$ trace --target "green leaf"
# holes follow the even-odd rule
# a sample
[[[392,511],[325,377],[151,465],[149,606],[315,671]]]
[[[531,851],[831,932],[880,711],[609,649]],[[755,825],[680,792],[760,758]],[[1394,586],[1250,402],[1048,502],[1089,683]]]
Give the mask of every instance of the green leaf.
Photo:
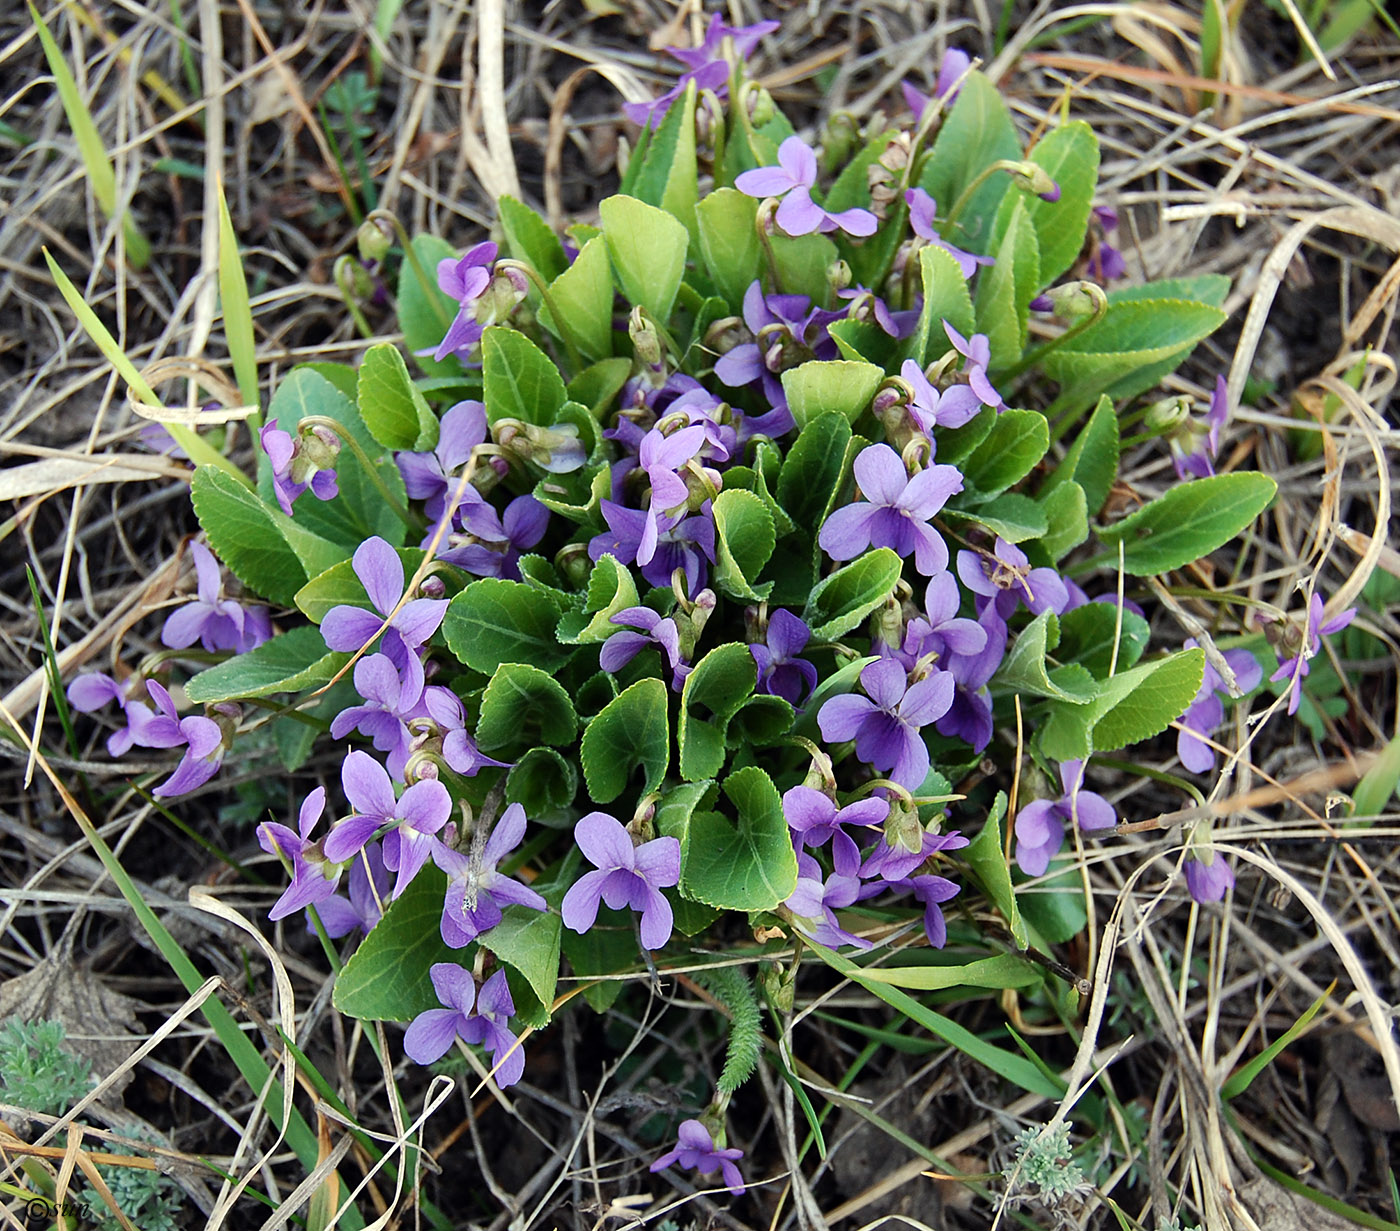
[[[638,944],[631,913],[612,909],[603,904],[594,925],[582,936],[566,928],[562,933],[562,949],[580,980],[630,971],[638,962]],[[593,1009],[600,1014],[610,1008],[626,985],[624,980],[605,979],[584,985],[583,995]]]
[[[689,238],[686,228],[679,220],[659,208],[620,194],[606,199],[598,205],[607,247],[624,294],[629,301],[645,308],[655,321],[663,325],[668,322],[683,275]]]
[[[328,651],[318,628],[307,626],[281,633],[254,649],[200,672],[186,683],[185,692],[189,700],[196,703],[209,703],[266,696],[275,693],[293,692],[329,681],[349,658],[348,654]]]
[[[813,642],[834,641],[855,628],[892,593],[902,571],[902,560],[890,548],[877,548],[826,577],[813,589],[802,618],[812,629]]]
[[[1083,489],[1087,512],[1096,516],[1101,509],[1116,478],[1120,451],[1119,426],[1112,399],[1102,396],[1088,422],[1066,454],[1065,458],[1041,487],[1041,497],[1049,496],[1061,483],[1073,480]]]
[[[1046,170],[1060,188],[1060,198],[1053,203],[1028,193],[1010,193],[1002,201],[998,217],[998,229],[1004,232],[1010,225],[1008,205],[1013,197],[1018,198],[1036,235],[1039,252],[1039,275],[1032,294],[1050,285],[1073,264],[1083,246],[1098,175],[1099,153],[1097,140],[1090,126],[1083,120],[1062,124],[1049,132],[1029,151],[1027,159]]]
[[[377,535],[396,547],[403,544],[406,528],[352,449],[344,445],[336,458],[337,496],[326,502],[304,493],[295,504],[295,526],[342,546],[341,558],[353,552],[363,540]],[[381,482],[402,502],[406,499],[402,477],[394,461],[371,437],[354,401],[332,381],[354,370],[298,365],[280,382],[268,408],[268,420],[276,420],[279,428],[295,435],[303,418],[323,415],[341,425],[369,457],[377,458],[376,471]],[[269,508],[277,508],[270,462],[260,461],[258,491]],[[305,560],[308,576],[314,576],[334,560],[316,566]]]
[[[400,897],[388,903],[382,919],[365,937],[337,976],[332,999],[335,1008],[348,1016],[369,1021],[407,1021],[428,1009],[441,1008],[428,973],[433,964],[458,961],[459,954],[444,943],[439,932],[447,878],[434,866],[428,865],[413,879]]]
[[[714,811],[693,813],[690,819],[682,849],[681,890],[683,895],[716,908],[751,911],[770,910],[784,901],[797,886],[797,860],[777,789],[765,771],[751,766],[732,773],[723,784],[723,790],[738,814],[734,821]]]
[[[604,463],[593,463],[583,469],[566,474],[547,474],[535,487],[533,495],[552,512],[580,524],[597,520],[600,501],[609,495],[611,488],[610,468]]]
[[[550,285],[551,302],[567,317],[570,334],[588,359],[602,359],[612,352],[612,313],[614,290],[605,240],[600,236],[587,241],[575,260]],[[540,309],[540,323],[558,338],[565,336],[547,306]]]
[[[1046,418],[1041,412],[1009,409],[997,417],[988,435],[967,458],[961,467],[966,481],[979,492],[991,495],[1003,491],[1027,475],[1044,456],[1049,446],[1049,433]]]
[[[1063,1088],[1036,1065],[1021,1055],[997,1047],[955,1022],[930,1009],[914,997],[872,978],[868,972],[841,955],[809,940],[806,945],[829,966],[845,977],[865,988],[905,1016],[1006,1080],[1043,1098],[1057,1100],[1063,1095]]]
[[[1245,1092],[1257,1076],[1266,1069],[1283,1050],[1303,1035],[1310,1023],[1328,1001],[1337,984],[1333,982],[1290,1027],[1270,1043],[1266,1048],[1238,1070],[1222,1085],[1220,1093],[1222,1100],[1232,1100]]]
[[[1059,486],[1040,501],[1048,528],[1041,538],[1042,546],[1056,562],[1087,539],[1089,531],[1086,499],[1083,488],[1072,480]]]
[[[388,342],[370,346],[362,359],[358,374],[358,409],[367,430],[376,443],[387,449],[421,452],[431,450],[438,443],[439,423],[425,399],[413,383],[399,349]]]
[[[218,188],[219,220],[219,293],[227,346],[241,397],[247,406],[259,406],[259,393],[253,319],[243,264],[224,193],[221,184]]]
[[[673,102],[661,124],[653,133],[642,156],[642,164],[639,172],[629,185],[628,194],[646,203],[659,207],[685,225],[692,238],[696,238],[697,167],[695,117],[697,92],[692,83],[688,83],[682,97]]]
[[[658,678],[646,678],[636,682],[613,699],[586,727],[581,744],[580,756],[589,798],[598,805],[609,803],[626,790],[634,770],[640,766],[645,772],[644,790],[654,790],[664,778],[670,755],[669,717],[666,685]]]
[[[618,631],[618,626],[612,623],[610,617],[623,610],[639,605],[638,595],[631,571],[610,554],[605,552],[594,564],[589,576],[585,604],[582,610],[568,610],[559,619],[557,629],[558,640],[567,644],[585,644],[602,642]]]
[[[1052,701],[1038,737],[1046,755],[1057,761],[1087,757],[1093,752],[1123,748],[1162,732],[1189,707],[1199,688],[1203,677],[1204,651],[1194,648],[1125,670],[1098,684],[1093,699],[1083,706]]]
[[[520,803],[530,820],[547,824],[571,824],[576,814],[571,809],[577,790],[578,774],[573,764],[553,748],[536,747],[529,750],[509,770],[506,777],[506,803]]]
[[[827,211],[835,213],[851,208],[868,208],[872,205],[869,181],[869,170],[878,160],[897,135],[892,129],[877,134],[858,152],[846,161],[825,197],[823,204]]]
[[[844,476],[845,453],[852,436],[850,424],[844,415],[832,413],[815,417],[803,428],[784,459],[778,481],[777,498],[796,526],[814,537],[834,503]]]
[[[830,413],[840,414],[852,423],[867,409],[885,375],[883,369],[875,364],[843,360],[813,360],[782,372],[781,381],[792,413],[799,429],[815,418]]]
[[[994,265],[979,272],[976,305],[977,329],[988,336],[992,370],[1005,370],[1019,360],[1026,346],[1030,303],[1040,286],[1040,260],[1035,231],[1024,201],[1024,193],[1008,194],[1007,201],[1012,203],[1007,226],[996,248]]]
[[[443,340],[458,309],[458,303],[436,286],[436,269],[441,260],[457,260],[461,254],[448,242],[431,233],[413,237],[411,248],[431,285],[426,288],[419,279],[410,260],[405,259],[401,267],[396,293],[399,323],[404,335],[405,348],[415,357],[416,364],[428,375],[442,377],[461,377],[461,363],[454,358],[438,361],[431,359],[431,354]]]
[[[1224,312],[1210,305],[1177,299],[1111,303],[1104,318],[1050,352],[1041,362],[1045,372],[1062,386],[1058,401],[1079,406],[1104,393],[1116,398],[1126,398],[1151,387],[1183,359],[1195,344],[1216,329],[1225,319]]]
[[[807,701],[803,711],[793,729],[793,735],[817,739],[816,715],[827,700],[834,696],[852,693],[859,685],[859,676],[864,667],[878,660],[878,656],[871,655],[858,658],[847,662],[821,682]]]
[[[485,674],[493,674],[502,663],[529,663],[551,673],[565,662],[571,651],[559,645],[554,632],[560,611],[548,594],[527,584],[506,579],[482,578],[467,585],[452,601],[441,628],[450,649],[466,665]]]
[[[503,418],[513,418],[538,426],[552,426],[567,396],[563,380],[552,360],[521,332],[504,326],[491,326],[486,329],[481,341],[485,406],[488,420],[493,425]]]
[[[763,601],[772,588],[771,583],[756,585],[755,580],[773,553],[776,542],[775,519],[758,496],[746,490],[725,488],[713,501],[713,510],[716,538],[715,588],[727,596],[740,601]]]
[[[342,559],[338,563],[314,576],[295,596],[296,606],[314,623],[319,624],[331,608],[341,605],[357,606],[369,610],[373,608],[363,584],[355,573],[352,559]],[[406,580],[415,574],[426,553],[418,548],[395,548],[403,567]]]
[[[254,494],[223,471],[205,465],[197,468],[191,483],[191,496],[197,516],[216,554],[247,589],[281,606],[291,606],[297,591],[307,582],[307,570],[283,533],[282,524],[292,522],[277,510],[271,509]],[[330,543],[323,544],[332,558],[344,557],[344,550]],[[308,533],[300,536],[303,541],[316,538]]]
[[[698,204],[697,213],[699,250],[716,288],[736,314],[742,307],[745,294],[757,277],[762,266],[762,250],[756,227],[758,201],[732,188],[725,187],[709,192]]]
[[[827,271],[839,256],[836,246],[826,235],[815,233],[793,238],[776,231],[769,239],[774,264],[777,269],[777,283],[785,293],[806,295],[817,308],[827,306],[831,290],[827,277]]]
[[[1059,643],[1059,618],[1049,609],[1036,617],[1018,635],[996,676],[998,689],[1012,694],[1046,697],[1075,704],[1088,704],[1095,696],[1095,682],[1088,672],[1076,664],[1058,669],[1054,681],[1047,672],[1046,653]]]
[[[519,905],[510,905],[503,911],[501,920],[496,926],[481,934],[480,945],[521,974],[547,1013],[554,1000],[560,961],[562,920],[556,913],[538,911]]]
[[[726,739],[729,722],[753,693],[757,680],[756,664],[746,644],[727,643],[709,651],[696,665],[683,685],[677,740],[681,777],[691,782],[712,778],[722,769],[726,758]]]
[[[1274,479],[1256,472],[1239,472],[1183,482],[1128,517],[1098,532],[1100,540],[1111,547],[1123,543],[1123,568],[1134,576],[1156,575],[1194,562],[1232,540],[1268,506],[1278,489]]]
[[[983,406],[963,427],[953,429],[935,428],[937,448],[937,461],[941,464],[959,464],[972,454],[991,432],[1001,417],[995,409]]]
[[[1117,603],[1091,602],[1063,613],[1059,618],[1060,636],[1058,655],[1063,660],[1080,664],[1097,677],[1107,677],[1111,664],[1120,671],[1134,666],[1141,658],[1149,642],[1149,628],[1146,619],[1129,610],[1123,609],[1120,630]],[[1114,657],[1115,637],[1117,641],[1116,664]]]
[[[607,410],[630,376],[632,361],[628,357],[619,356],[600,360],[586,368],[569,381],[566,388],[569,399],[586,406],[595,418],[601,420],[605,418]]]
[[[560,276],[569,266],[566,254],[560,241],[546,221],[533,210],[512,196],[503,193],[497,200],[497,210],[510,256],[531,266],[546,284]]]
[[[1400,734],[1396,734],[1388,743],[1361,779],[1353,793],[1354,811],[1358,817],[1372,817],[1380,814],[1395,791],[1400,778]]]
[[[1122,287],[1108,292],[1109,304],[1165,300],[1186,300],[1222,308],[1233,283],[1228,276],[1220,274],[1204,274],[1179,278],[1155,280]]]
[[[1033,942],[1039,947],[1066,943],[1081,932],[1088,923],[1083,878],[1071,851],[1061,862],[1071,865],[1057,873],[1053,872],[1034,887],[1023,888],[1017,899],[1023,918],[1032,932]]]
[[[972,523],[982,525],[1011,544],[1045,536],[1048,526],[1046,511],[1037,502],[1019,493],[1009,492],[966,509],[946,508],[941,515],[951,523]],[[1084,531],[1087,537],[1087,522]]]
[[[970,336],[976,329],[973,303],[967,283],[956,260],[947,250],[928,243],[917,251],[924,299],[919,319],[902,352],[905,357],[914,359],[922,369],[952,347],[943,325],[945,321],[965,336]]]
[[[1005,791],[997,791],[986,822],[976,838],[965,850],[964,857],[989,898],[1006,921],[1017,946],[1024,949],[1028,943],[1026,929],[1019,910],[1005,853],[1001,823],[1006,814],[1008,803]]]
[[[1005,159],[1019,160],[1022,156],[1021,145],[1008,110],[998,89],[979,71],[965,77],[958,98],[942,124],[919,183],[936,201],[940,216],[947,216],[957,205],[965,190],[993,163]],[[993,240],[993,223],[1000,201],[1009,188],[1009,176],[995,172],[975,190],[952,227],[945,229],[944,237],[957,246],[984,254]]]
[[[521,663],[502,663],[495,671],[483,694],[475,735],[476,741],[483,750],[494,750],[517,745],[572,746],[577,733],[578,719],[568,693],[553,676],[534,666]]]
[[[1032,986],[1044,980],[1044,969],[1034,962],[1015,954],[1007,953],[962,964],[933,963],[898,967],[867,967],[862,969],[867,980],[896,987],[920,990],[940,990],[958,987],[977,987],[997,990]]]

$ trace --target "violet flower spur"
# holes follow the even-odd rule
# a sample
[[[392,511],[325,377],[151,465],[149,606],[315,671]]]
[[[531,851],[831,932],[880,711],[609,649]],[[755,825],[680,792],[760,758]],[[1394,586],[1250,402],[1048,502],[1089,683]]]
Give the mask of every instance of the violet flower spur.
[[[147,690],[156,706],[156,714],[141,725],[136,737],[143,746],[162,748],[185,747],[185,752],[174,773],[152,792],[156,798],[167,798],[188,793],[207,783],[220,768],[226,750],[224,730],[219,723],[207,717],[191,716],[180,719],[170,693],[155,680],[147,680]]]
[[[1213,461],[1218,451],[1220,433],[1230,414],[1227,382],[1223,374],[1218,376],[1204,420],[1196,421],[1188,415],[1167,438],[1173,465],[1180,480],[1214,476]]]
[[[1300,705],[1302,680],[1310,673],[1310,660],[1321,651],[1321,638],[1345,629],[1357,615],[1357,608],[1349,608],[1324,621],[1324,601],[1315,591],[1309,601],[1308,611],[1301,632],[1295,628],[1285,632],[1274,649],[1280,663],[1279,667],[1269,678],[1271,682],[1290,681],[1288,714],[1293,715]]]
[[[583,935],[594,925],[601,901],[616,910],[625,907],[641,913],[640,940],[647,950],[657,950],[668,942],[673,928],[673,909],[659,890],[678,884],[680,871],[680,841],[673,836],[662,836],[636,846],[630,832],[613,816],[597,811],[585,815],[575,826],[574,835],[579,848],[596,870],[585,873],[568,891],[560,907],[564,925]]]
[[[547,910],[547,903],[540,894],[518,881],[498,872],[498,864],[520,845],[526,833],[526,817],[522,804],[512,803],[503,813],[488,836],[478,862],[466,853],[439,845],[433,852],[434,863],[449,877],[441,923],[442,940],[453,948],[461,948],[501,922],[504,906],[519,905],[540,911]]]
[[[339,939],[357,930],[366,935],[378,924],[390,896],[390,872],[385,868],[380,844],[371,842],[350,864],[348,874],[348,899],[332,896],[317,904],[317,911],[326,934],[333,939]],[[308,918],[308,931],[313,930]]]
[[[778,149],[778,165],[745,171],[736,177],[734,185],[739,191],[756,198],[781,197],[776,216],[777,225],[789,236],[800,236],[816,232],[830,232],[840,229],[855,237],[871,236],[878,227],[878,219],[868,210],[857,207],[831,214],[813,201],[810,192],[816,181],[818,168],[815,152],[800,137],[793,135],[784,140]]]
[[[1215,769],[1216,753],[1205,741],[1224,722],[1224,709],[1221,696],[1226,694],[1224,681],[1211,663],[1206,659],[1200,690],[1180,719],[1181,728],[1177,737],[1177,752],[1183,766],[1193,773],[1207,773]],[[1262,667],[1248,650],[1233,649],[1223,652],[1226,662],[1234,673],[1239,687],[1245,694],[1257,687],[1262,680]],[[1188,639],[1183,646],[1188,649],[1196,647],[1196,639]]]
[[[901,841],[891,844],[887,835],[866,855],[859,874],[863,880],[878,877],[887,882],[902,882],[912,875],[934,855],[944,851],[960,849],[969,845],[970,841],[957,830],[941,833],[918,827],[915,831],[917,842],[912,849],[904,843],[911,839],[907,836]]]
[[[854,460],[854,474],[865,499],[832,511],[819,532],[818,543],[834,561],[852,560],[871,547],[889,547],[903,558],[913,552],[917,571],[929,577],[947,568],[949,552],[941,536],[927,522],[940,511],[951,496],[963,490],[963,475],[952,465],[933,465],[909,477],[900,456],[886,444],[868,445]]]
[[[609,637],[600,650],[600,669],[614,675],[648,644],[656,644],[664,651],[672,670],[672,688],[679,692],[691,668],[682,660],[679,643],[679,628],[672,617],[663,618],[649,607],[639,606],[622,610],[609,617],[610,623],[631,626]]]
[[[810,854],[798,853],[798,884],[783,905],[790,914],[793,926],[800,934],[826,947],[835,949],[848,944],[863,949],[873,948],[872,942],[842,929],[834,911],[849,906],[866,894],[859,878],[860,855],[852,840],[845,843],[833,843],[833,872],[825,880],[821,866]]]
[[[1031,568],[1028,557],[1021,549],[997,536],[992,555],[974,551],[959,551],[957,562],[957,573],[963,584],[979,598],[979,608],[992,607],[1002,621],[1008,620],[1023,602],[1034,616],[1048,610],[1061,615],[1069,603],[1069,591],[1056,569],[1045,567]]]
[[[935,246],[941,248],[954,258],[965,280],[971,279],[979,266],[995,264],[994,258],[967,252],[944,240],[935,227],[936,202],[923,188],[912,188],[905,191],[905,200],[909,210],[909,223],[916,236]]]
[[[817,686],[818,674],[814,665],[798,656],[810,641],[811,631],[805,622],[785,609],[778,609],[770,613],[764,643],[751,643],[749,648],[758,672],[756,691],[768,695],[780,697],[797,709],[805,696],[810,696]]]
[[[269,639],[273,633],[267,608],[259,606],[246,607],[235,601],[221,597],[221,576],[218,562],[205,545],[191,540],[190,550],[197,574],[197,598],[183,605],[166,619],[161,634],[162,643],[173,649],[184,649],[199,641],[205,650],[213,652],[231,650],[238,654],[246,653]]]
[[[730,1192],[737,1195],[744,1190],[744,1182],[736,1164],[745,1152],[736,1148],[717,1148],[709,1131],[700,1119],[687,1119],[679,1125],[677,1145],[650,1164],[649,1171],[656,1173],[678,1162],[685,1168],[697,1170],[705,1176],[719,1169],[724,1183]]]
[[[434,836],[447,824],[452,806],[448,790],[440,781],[425,779],[410,785],[399,799],[395,798],[392,781],[384,768],[367,753],[356,749],[347,755],[342,769],[342,786],[354,812],[337,823],[323,842],[326,858],[342,864],[352,858],[384,827],[390,827],[383,838],[384,866],[398,875],[391,896],[398,898],[441,843]]]
[[[990,742],[994,731],[992,706],[986,686],[1003,660],[1008,637],[1007,624],[997,615],[994,606],[988,605],[977,623],[986,631],[987,643],[983,650],[970,654],[953,653],[941,663],[954,678],[955,686],[953,701],[945,715],[936,721],[936,729],[940,735],[962,739],[980,754]]]
[[[382,538],[374,536],[362,543],[353,554],[353,567],[377,615],[357,606],[340,605],[331,609],[322,620],[321,631],[329,650],[354,653],[373,641],[387,617],[392,613],[380,647],[400,671],[423,672],[417,652],[437,630],[447,611],[447,600],[420,598],[411,599],[398,608],[404,593],[404,568],[398,553]]]
[[[1014,829],[1016,840],[1015,858],[1021,870],[1030,876],[1042,876],[1064,842],[1064,822],[1076,820],[1082,832],[1091,832],[1113,828],[1117,823],[1116,813],[1111,804],[1097,793],[1082,789],[1085,763],[1080,758],[1061,763],[1059,770],[1063,793],[1058,800],[1038,799],[1021,808],[1016,818]]]
[[[839,834],[845,835],[844,825],[868,828],[883,824],[889,812],[888,800],[873,796],[856,801],[838,810],[835,802],[822,792],[808,786],[797,786],[788,790],[782,797],[783,814],[794,836],[802,846],[816,848],[824,846]]]
[[[291,863],[292,882],[270,910],[267,918],[274,922],[330,898],[334,894],[343,866],[327,861],[311,836],[324,811],[326,796],[325,787],[319,786],[310,791],[299,808],[296,832],[278,822],[264,822],[257,827],[257,841],[264,851]]]
[[[1107,240],[1106,234],[1118,227],[1118,215],[1115,209],[1105,206],[1092,206],[1091,215],[1104,233],[1104,237],[1097,239],[1093,246],[1086,273],[1088,277],[1103,284],[1122,278],[1126,275],[1126,264],[1122,252]]]
[[[470,459],[475,448],[485,442],[488,432],[484,403],[473,400],[466,400],[457,403],[442,415],[438,443],[433,451],[424,453],[399,452],[394,455],[409,499],[425,501],[424,512],[435,523],[443,514],[448,499],[457,486],[457,473]]]
[[[726,93],[730,69],[729,65],[724,59],[713,59],[692,68],[681,76],[673,87],[658,97],[648,101],[623,103],[622,109],[627,118],[642,128],[658,126],[667,114],[671,105],[684,94],[689,83],[693,81],[698,91],[711,90],[717,93]],[[668,48],[674,56],[676,50]]]
[[[911,685],[899,661],[882,658],[864,667],[859,678],[867,698],[852,693],[827,699],[816,717],[825,742],[836,743],[854,739],[858,759],[889,775],[891,780],[913,792],[921,788],[930,766],[929,751],[919,731],[945,714],[953,701],[954,679],[947,671],[936,671]]]
[[[1204,851],[1210,857],[1208,862],[1196,853],[1189,855],[1183,867],[1189,892],[1195,903],[1204,904],[1222,901],[1227,890],[1235,885],[1234,873],[1225,857],[1217,852]]]

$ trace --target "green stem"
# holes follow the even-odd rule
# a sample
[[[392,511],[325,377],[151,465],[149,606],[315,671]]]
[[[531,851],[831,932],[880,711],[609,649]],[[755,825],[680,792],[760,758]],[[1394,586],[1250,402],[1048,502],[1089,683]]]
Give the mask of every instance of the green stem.
[[[507,258],[496,262],[496,268],[515,269],[521,272],[528,278],[540,295],[541,299],[554,321],[567,351],[570,364],[575,375],[583,369],[583,364],[580,351],[575,338],[572,326],[558,308],[544,279],[531,265],[521,261]]]
[[[333,277],[358,330],[365,339],[371,339],[374,334],[357,302],[353,286],[349,281],[348,275],[355,259],[346,253],[336,260],[333,269]]]
[[[367,221],[386,221],[392,227],[427,301],[432,307],[445,332],[451,322],[451,318],[441,300],[441,293],[435,279],[430,279],[419,258],[403,226],[394,214],[385,209],[376,209],[368,215]]]
[[[384,481],[382,476],[359,443],[345,426],[329,416],[319,415],[309,415],[300,420],[300,426],[321,426],[332,430],[349,449],[360,463],[386,503],[411,532],[419,532],[422,528]]]
[[[1014,380],[1031,367],[1039,363],[1050,353],[1103,319],[1109,306],[1106,294],[1101,287],[1088,281],[1081,284],[1084,293],[1093,301],[1093,311],[1077,320],[1061,334],[1048,340],[1028,353],[1000,378],[1004,381]]]

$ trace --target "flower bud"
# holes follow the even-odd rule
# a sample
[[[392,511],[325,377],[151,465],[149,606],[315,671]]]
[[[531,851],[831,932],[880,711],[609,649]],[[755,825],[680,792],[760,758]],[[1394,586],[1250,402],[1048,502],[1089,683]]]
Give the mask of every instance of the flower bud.
[[[1147,410],[1144,417],[1144,427],[1148,432],[1165,436],[1173,434],[1190,422],[1190,401],[1184,395],[1161,400],[1151,405]]]
[[[892,850],[904,850],[912,853],[922,850],[925,830],[919,819],[917,809],[911,806],[904,798],[897,796],[890,800],[890,810],[884,824],[884,837],[887,844]]]
[[[357,230],[357,244],[359,255],[362,261],[375,264],[383,261],[392,248],[395,238],[392,226],[386,219],[367,219]]]
[[[1100,289],[1092,284],[1077,280],[1050,289],[1045,296],[1049,301],[1049,306],[1056,316],[1070,321],[1094,314],[1098,309],[1098,299],[1102,297],[1101,289],[1097,298],[1092,291]]]
[[[897,651],[904,641],[905,627],[902,605],[892,594],[884,602],[871,616],[871,630],[872,652],[878,653],[878,648],[881,644]]]
[[[661,339],[653,323],[641,307],[634,307],[629,315],[628,331],[638,363],[644,367],[658,372],[663,367],[664,351]]]
[[[1048,202],[1057,202],[1060,197],[1060,187],[1045,169],[1027,159],[1019,162],[1010,161],[1000,164],[1011,173],[1013,181],[1020,189],[1034,194]]]
[[[754,338],[740,317],[726,317],[712,323],[706,331],[703,341],[705,347],[719,355],[723,355],[737,346],[751,342]]]
[[[300,429],[296,435],[293,455],[289,468],[289,477],[293,483],[308,483],[317,472],[334,470],[341,447],[340,437],[332,430],[320,424],[314,424]]]
[[[493,272],[491,280],[486,289],[476,301],[474,311],[477,322],[484,325],[495,324],[508,318],[512,312],[525,298],[528,291],[528,281],[525,275],[513,267],[497,267]]]
[[[724,132],[725,119],[724,108],[715,92],[707,89],[701,91],[697,99],[695,114],[695,124],[697,155],[701,160],[712,160],[715,153],[715,136]]]
[[[845,111],[839,111],[832,115],[826,125],[821,138],[823,172],[828,175],[834,175],[849,162],[860,136],[859,124],[855,116]]]
[[[440,576],[430,574],[422,580],[418,588],[418,593],[420,597],[437,600],[446,597],[446,585]]]
[[[563,579],[579,590],[586,585],[592,568],[592,561],[588,553],[588,543],[577,542],[567,544],[559,550],[554,558],[554,566]]]
[[[844,290],[852,284],[853,276],[850,266],[844,259],[838,259],[827,267],[826,278],[829,287],[833,290]]]
[[[750,82],[744,89],[744,101],[751,121],[755,127],[762,127],[773,119],[777,109],[771,95],[766,89]]]
[[[795,982],[790,974],[785,974],[779,966],[770,964],[763,967],[759,976],[760,987],[765,997],[777,1012],[785,1014],[792,1011],[795,1003]]]

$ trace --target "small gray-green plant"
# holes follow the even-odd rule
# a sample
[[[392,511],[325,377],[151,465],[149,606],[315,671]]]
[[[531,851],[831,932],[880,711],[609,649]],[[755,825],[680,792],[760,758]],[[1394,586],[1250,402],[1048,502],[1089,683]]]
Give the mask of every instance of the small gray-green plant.
[[[176,1231],[175,1217],[181,1208],[181,1193],[176,1183],[159,1172],[131,1167],[104,1168],[103,1176],[115,1202],[130,1223],[144,1231]],[[84,1188],[75,1200],[85,1214],[81,1225],[93,1227],[98,1231],[120,1231],[120,1224],[105,1201],[92,1188]],[[166,1146],[170,1144],[154,1132],[136,1131],[131,1136],[154,1145]]]
[[[1033,1187],[1040,1198],[1050,1205],[1080,1190],[1086,1183],[1084,1173],[1073,1157],[1069,1134],[1072,1124],[1064,1121],[1048,1131],[1037,1125],[1029,1125],[1018,1133],[1014,1145],[1016,1161],[1012,1174],[1015,1191],[1020,1192]]]
[[[44,1020],[28,1023],[11,1017],[0,1026],[0,1084],[6,1101],[43,1115],[58,1115],[88,1093],[93,1084],[90,1062],[63,1048],[64,1028],[58,1020]]]

